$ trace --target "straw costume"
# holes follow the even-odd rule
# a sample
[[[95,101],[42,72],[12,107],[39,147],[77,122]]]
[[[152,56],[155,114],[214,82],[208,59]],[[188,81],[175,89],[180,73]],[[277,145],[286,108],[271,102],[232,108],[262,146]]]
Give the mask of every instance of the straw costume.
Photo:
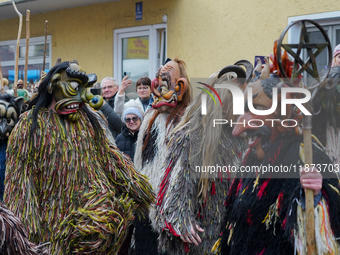
[[[249,148],[243,160],[243,166],[257,167],[270,166],[274,169],[285,167],[292,171],[250,172],[243,178],[235,179],[228,193],[226,200],[226,211],[221,230],[221,237],[212,250],[218,254],[255,254],[259,255],[276,254],[305,254],[306,245],[305,218],[305,197],[300,178],[299,167],[304,165],[305,159],[303,139],[290,125],[282,126],[280,120],[294,118],[292,105],[288,105],[286,115],[281,115],[281,109],[277,108],[271,115],[257,115],[249,111],[248,105],[245,103],[245,113],[239,117],[232,134],[238,136],[246,133]],[[339,254],[339,244],[336,238],[340,236],[340,221],[338,217],[340,208],[340,187],[335,173],[329,173],[328,168],[322,180],[322,188],[314,197],[315,231],[317,254]],[[273,96],[273,88],[280,88],[286,86],[277,74],[270,74],[268,57],[265,66],[261,73],[256,74],[252,81],[247,86],[252,88],[253,105],[260,109],[269,109],[272,104]],[[313,163],[326,165],[331,168],[331,161],[324,151],[320,142],[314,137],[312,141],[313,149]],[[251,119],[280,119],[272,125],[254,126],[244,126],[240,123]],[[284,66],[289,68],[292,64],[285,58]],[[286,96],[293,99],[295,94],[291,93]]]
[[[5,202],[9,207],[21,220],[29,230],[29,240],[36,242],[51,242],[51,254],[116,254],[125,237],[128,227],[134,219],[133,213],[140,214],[147,212],[149,204],[153,201],[153,194],[151,188],[145,178],[134,170],[132,162],[113,145],[106,137],[103,129],[89,105],[99,109],[103,101],[100,96],[94,96],[86,89],[96,82],[96,75],[92,74],[87,75],[78,65],[72,62],[64,62],[52,68],[40,85],[38,94],[31,103],[34,107],[23,114],[15,127],[9,140],[7,152],[8,154],[7,169]]]
[[[137,143],[134,162],[137,170],[148,177],[156,194],[161,181],[162,174],[162,166],[164,162],[166,154],[167,138],[171,131],[179,121],[185,109],[191,100],[191,86],[186,73],[185,62],[175,59],[167,62],[158,72],[151,85],[151,89],[154,96],[154,101],[152,105],[153,109],[147,112],[145,116],[138,135]],[[134,238],[135,242],[133,249],[135,254],[142,255],[158,254],[157,250],[158,248],[158,233],[152,229],[151,224],[154,224],[149,220],[154,218],[155,212],[154,205],[150,208],[149,217],[142,219],[138,219],[134,222],[135,228]]]
[[[232,96],[230,91],[226,89],[216,89],[221,101],[221,105],[214,105],[215,98],[207,97],[207,115],[201,115],[201,96],[207,92],[204,91],[198,95],[193,102],[187,108],[180,122],[172,132],[166,155],[165,165],[162,171],[163,177],[157,199],[155,227],[160,233],[159,249],[165,251],[169,254],[210,254],[212,248],[220,233],[220,225],[222,220],[224,208],[224,201],[232,176],[226,171],[219,171],[218,167],[234,166],[238,167],[241,161],[241,154],[246,148],[244,139],[231,136],[232,128],[228,125],[213,125],[214,119],[232,119]],[[213,74],[207,81],[205,85],[213,91],[216,84],[226,84],[239,85],[232,81],[235,77],[239,79],[246,78],[246,74],[240,66],[228,66],[221,71]],[[201,243],[197,242],[197,246],[193,243],[192,238],[198,239],[198,234]]]

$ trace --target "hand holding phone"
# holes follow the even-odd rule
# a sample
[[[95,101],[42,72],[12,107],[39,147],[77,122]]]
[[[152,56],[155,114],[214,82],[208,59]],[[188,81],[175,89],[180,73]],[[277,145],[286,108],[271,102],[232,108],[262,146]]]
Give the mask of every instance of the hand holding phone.
[[[124,72],[124,77],[129,76],[127,77],[131,78],[131,72]]]
[[[124,76],[125,76],[122,80],[121,85],[119,90],[119,94],[121,95],[125,92],[126,88],[132,85],[132,80],[127,78],[131,77],[131,72],[124,72]]]

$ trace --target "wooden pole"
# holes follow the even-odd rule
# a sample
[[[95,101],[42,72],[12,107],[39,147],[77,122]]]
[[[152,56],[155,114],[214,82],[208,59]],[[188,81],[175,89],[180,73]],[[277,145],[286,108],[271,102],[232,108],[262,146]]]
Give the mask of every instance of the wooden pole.
[[[306,235],[307,255],[316,255],[315,227],[314,201],[314,191],[311,189],[306,189],[305,193],[306,207]],[[312,138],[312,116],[303,116],[303,136],[305,156],[305,163],[310,167],[313,162]],[[311,102],[310,101],[304,105],[310,113],[312,109]]]
[[[25,65],[24,72],[25,70],[24,83],[24,89],[27,89],[27,80],[28,62],[29,48],[30,30],[30,10],[27,10],[26,13],[26,44],[25,61]]]
[[[46,58],[47,42],[47,34],[48,24],[48,20],[45,20],[45,39],[44,50],[43,65],[43,69],[42,71],[46,70],[45,69]]]
[[[15,69],[14,87],[13,89],[14,91],[14,96],[17,97],[17,89],[18,73],[18,69],[19,51],[20,41],[22,26],[22,15],[18,10],[14,1],[12,1],[13,6],[15,10],[19,17],[19,26],[17,40],[16,54]]]

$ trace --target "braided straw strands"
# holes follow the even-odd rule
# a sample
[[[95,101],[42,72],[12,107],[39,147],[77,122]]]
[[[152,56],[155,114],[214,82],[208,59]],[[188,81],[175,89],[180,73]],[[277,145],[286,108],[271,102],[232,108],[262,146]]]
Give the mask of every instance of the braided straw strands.
[[[71,122],[50,111],[40,110],[38,117],[38,126],[33,135],[33,139],[29,140],[29,132],[32,121],[32,111],[24,113],[13,131],[8,143],[7,154],[7,169],[10,169],[6,177],[5,202],[15,214],[19,216],[29,230],[29,237],[31,241],[42,242],[50,241],[52,245],[51,252],[55,254],[75,253],[80,254],[115,254],[118,250],[134,217],[133,213],[140,215],[147,212],[149,204],[153,202],[154,196],[152,189],[145,177],[134,170],[132,162],[107,140],[103,132],[96,135],[86,114],[80,109],[81,116],[79,122]]]
[[[45,252],[47,246],[45,245],[38,246],[28,240],[27,230],[25,228],[18,218],[0,201],[0,254],[4,254],[8,255],[13,254],[38,255],[47,255],[46,250]]]

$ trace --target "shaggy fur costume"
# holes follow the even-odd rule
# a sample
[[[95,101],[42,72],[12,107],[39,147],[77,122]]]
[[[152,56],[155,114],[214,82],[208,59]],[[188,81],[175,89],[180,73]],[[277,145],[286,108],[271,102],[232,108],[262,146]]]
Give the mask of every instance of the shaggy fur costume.
[[[229,191],[226,201],[226,212],[221,230],[223,235],[218,241],[213,249],[219,254],[228,255],[251,254],[261,255],[274,254],[295,254],[294,250],[299,254],[304,254],[305,242],[304,210],[300,199],[304,197],[299,178],[298,170],[294,178],[287,179],[263,178],[259,174],[257,178],[235,179]],[[339,245],[335,238],[340,237],[340,220],[338,216],[340,212],[340,187],[337,179],[335,175],[330,179],[323,178],[322,197],[315,209],[315,229],[317,248],[317,254],[338,254]],[[270,147],[263,161],[259,162],[254,151],[249,151],[244,160],[244,165],[253,166],[259,164],[277,166],[303,165],[304,154],[302,138],[289,134],[283,134],[277,138]],[[313,162],[321,164],[330,164],[331,162],[327,155],[323,152],[322,147],[314,139],[313,144]]]
[[[167,135],[171,130],[166,129],[166,123],[168,115],[167,113],[159,113],[152,126],[151,135],[146,150],[142,151],[143,144],[147,130],[147,128],[151,120],[157,112],[157,110],[150,109],[144,118],[138,137],[134,161],[136,169],[149,178],[149,181],[157,195],[161,179],[162,174],[161,170],[164,163],[167,148],[165,140]],[[158,234],[151,227],[152,223],[150,219],[155,218],[155,211],[153,206],[150,207],[149,217],[142,219],[136,219],[134,222],[135,229],[134,240],[134,246],[131,252],[132,254],[145,255],[154,255],[158,254],[157,250],[158,238]]]
[[[192,151],[199,147],[202,138],[200,133],[187,133],[187,129],[183,129],[176,133],[168,150],[166,161],[166,168],[157,198],[157,228],[161,233],[159,243],[159,248],[166,251],[170,254],[209,254],[214,244],[220,233],[220,226],[222,219],[224,208],[224,199],[229,186],[229,179],[224,176],[220,173],[215,175],[210,175],[208,181],[208,188],[205,201],[200,201],[200,190],[199,183],[201,175],[196,172],[196,166],[202,167],[203,164],[201,155],[196,155],[196,160],[191,161],[190,158]],[[222,131],[223,134],[218,142],[219,151],[223,152],[223,157],[218,158],[215,163],[221,166],[238,166],[240,162],[240,156],[242,147],[243,147],[241,139],[231,136],[231,128],[225,125]],[[202,243],[197,246],[193,244],[185,243],[179,237],[188,231],[197,224],[204,229],[204,233],[199,233]]]
[[[313,108],[317,111],[321,111],[315,116],[313,116],[313,134],[317,136],[321,142],[325,145],[327,154],[331,159],[334,163],[340,165],[340,119],[339,115],[340,103],[340,66],[335,66],[331,68],[331,69],[327,77],[327,84],[333,84],[329,89],[325,86],[320,89],[316,95],[313,100]],[[321,80],[326,77],[322,76]],[[340,177],[340,173],[338,173],[338,177]]]
[[[246,148],[245,139],[232,136],[232,128],[228,125],[213,125],[214,119],[232,119],[232,96],[229,90],[223,89],[217,89],[223,105],[216,107],[214,100],[210,96],[206,102],[208,115],[201,115],[201,98],[206,92],[200,93],[186,109],[180,121],[170,135],[166,157],[162,171],[162,181],[159,188],[156,207],[157,216],[153,220],[155,229],[160,233],[159,244],[159,250],[164,251],[171,255],[194,254],[209,254],[215,241],[219,236],[224,207],[224,201],[232,175],[226,168],[223,172],[221,168],[229,166],[238,167],[241,162],[241,154]],[[207,81],[207,86],[226,83],[239,86],[233,82],[234,73],[230,71],[219,77],[219,72],[214,73]],[[202,241],[198,246],[182,241],[181,236],[191,233],[191,229],[198,233]],[[203,233],[196,231],[196,225],[200,226],[204,231]],[[216,168],[210,171],[211,167]]]
[[[3,141],[0,141],[0,198],[1,202],[3,200],[4,190],[5,173],[6,171],[6,156],[7,140]]]
[[[29,132],[32,122],[32,110],[25,112],[11,134],[8,144],[7,154],[7,170],[5,193],[5,202],[20,219],[29,230],[29,240],[36,242],[51,242],[51,254],[116,254],[125,237],[128,227],[134,219],[134,212],[140,215],[148,211],[149,204],[153,202],[153,195],[151,187],[142,175],[135,171],[131,161],[107,140],[103,132],[95,132],[88,117],[82,109],[79,110],[80,118],[78,122],[71,122],[50,110],[42,109],[38,111],[37,127],[30,137]]]
[[[46,251],[49,243],[38,246],[28,240],[28,235],[26,229],[17,217],[0,201],[0,241],[0,255],[11,255],[15,254],[28,255],[45,255],[49,254]]]

